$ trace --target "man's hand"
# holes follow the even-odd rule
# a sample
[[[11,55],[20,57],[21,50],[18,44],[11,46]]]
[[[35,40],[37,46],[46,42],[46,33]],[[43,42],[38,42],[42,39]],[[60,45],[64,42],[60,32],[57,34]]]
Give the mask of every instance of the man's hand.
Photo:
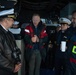
[[[35,36],[31,38],[32,42],[37,43],[35,42],[39,42],[39,37],[38,39],[37,35],[33,35]]]
[[[19,71],[21,67],[21,62],[20,64],[16,64],[15,67],[14,72],[18,72]]]
[[[36,43],[37,39],[37,36],[35,34],[34,37],[31,38],[32,42]]]

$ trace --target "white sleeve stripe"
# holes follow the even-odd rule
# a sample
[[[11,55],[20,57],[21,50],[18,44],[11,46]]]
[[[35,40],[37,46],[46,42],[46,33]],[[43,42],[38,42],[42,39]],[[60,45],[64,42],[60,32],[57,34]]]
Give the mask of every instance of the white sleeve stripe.
[[[25,32],[31,33],[30,32],[28,29],[25,29]]]
[[[46,33],[46,30],[43,32]]]

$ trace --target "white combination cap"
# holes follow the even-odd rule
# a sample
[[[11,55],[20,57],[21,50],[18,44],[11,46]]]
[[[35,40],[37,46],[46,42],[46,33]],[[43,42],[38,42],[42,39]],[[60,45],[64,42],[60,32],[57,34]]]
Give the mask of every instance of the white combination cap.
[[[14,9],[12,7],[12,9],[0,11],[0,17],[6,17],[11,18],[15,18]]]
[[[59,23],[67,23],[68,25],[72,23],[71,22],[69,19],[65,18],[60,18],[59,21]]]
[[[20,23],[18,21],[13,21],[15,22],[12,24],[17,25]]]

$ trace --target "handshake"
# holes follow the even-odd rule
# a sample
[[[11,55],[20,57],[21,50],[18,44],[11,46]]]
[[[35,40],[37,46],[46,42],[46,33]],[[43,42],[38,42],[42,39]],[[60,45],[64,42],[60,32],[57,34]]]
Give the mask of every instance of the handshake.
[[[33,43],[39,42],[39,39],[37,35],[34,35],[31,39]]]

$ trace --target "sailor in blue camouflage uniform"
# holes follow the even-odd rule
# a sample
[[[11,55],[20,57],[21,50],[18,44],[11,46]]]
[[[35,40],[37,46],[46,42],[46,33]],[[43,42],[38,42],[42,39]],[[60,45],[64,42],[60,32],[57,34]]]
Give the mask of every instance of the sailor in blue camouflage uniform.
[[[66,46],[65,46],[65,49],[62,49],[63,44],[62,44],[64,42],[65,44],[67,44],[68,38],[67,35],[68,35],[67,30],[68,29],[70,23],[71,24],[71,21],[68,19],[67,18],[60,18],[59,21],[61,25],[61,30],[57,33],[57,41],[56,41],[56,44],[57,44],[57,49],[56,49],[56,53],[55,53],[55,75],[61,75],[61,69],[63,72],[64,73],[64,70],[65,70],[65,58],[66,58],[66,54],[65,53],[66,53]],[[63,47],[64,48],[64,47]]]
[[[73,10],[72,17],[72,23],[70,28],[68,29],[69,33],[69,40],[67,50],[67,60],[65,74],[63,75],[76,75],[76,9],[74,12]]]

